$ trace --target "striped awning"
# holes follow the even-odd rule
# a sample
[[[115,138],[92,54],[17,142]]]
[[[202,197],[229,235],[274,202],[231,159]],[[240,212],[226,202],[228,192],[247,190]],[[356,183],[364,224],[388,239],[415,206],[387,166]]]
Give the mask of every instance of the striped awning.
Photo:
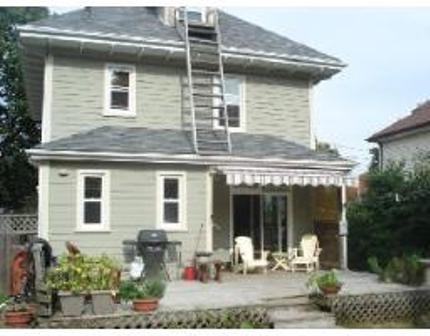
[[[219,173],[226,175],[226,181],[228,185],[236,186],[243,185],[270,185],[279,186],[284,185],[288,186],[292,185],[307,186],[305,185],[318,186],[337,186],[339,187],[343,185],[350,186],[357,186],[358,182],[356,178],[348,176],[342,171],[319,170],[313,169],[289,169],[241,167],[218,167],[217,169]]]

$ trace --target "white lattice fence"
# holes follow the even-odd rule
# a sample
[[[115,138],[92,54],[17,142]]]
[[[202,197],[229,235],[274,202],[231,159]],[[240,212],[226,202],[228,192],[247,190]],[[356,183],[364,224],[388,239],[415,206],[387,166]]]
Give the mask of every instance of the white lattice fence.
[[[430,290],[413,290],[397,292],[357,295],[339,296],[332,301],[332,310],[335,315],[337,324],[378,324],[402,320],[413,320],[425,313],[430,311]]]
[[[37,215],[29,214],[14,214],[12,215],[0,215],[0,226],[10,234],[37,234],[38,226],[38,219]]]
[[[132,312],[114,315],[100,316],[94,316],[86,315],[76,318],[39,319],[37,326],[41,328],[86,328],[133,329],[138,328],[177,329],[184,328],[191,329],[214,328],[240,328],[243,323],[249,323],[257,328],[271,328],[272,324],[269,319],[266,309],[261,307],[246,307],[242,308],[215,309],[199,311],[181,311],[157,312],[150,314],[141,314]]]

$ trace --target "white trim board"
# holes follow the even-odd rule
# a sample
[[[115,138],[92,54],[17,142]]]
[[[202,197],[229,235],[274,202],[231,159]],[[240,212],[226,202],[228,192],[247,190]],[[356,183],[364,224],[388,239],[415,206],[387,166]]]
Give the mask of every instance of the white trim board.
[[[75,228],[76,232],[110,232],[110,215],[111,211],[110,196],[111,192],[110,183],[110,170],[87,169],[76,171],[76,182],[77,186],[76,191],[76,226]],[[101,206],[101,224],[86,224],[83,222],[84,216],[84,185],[85,187],[84,181],[85,177],[92,177],[90,176],[100,177],[102,180],[102,192],[100,200]]]
[[[42,123],[41,142],[44,143],[51,141],[52,127],[52,92],[53,70],[53,64],[54,60],[52,55],[48,54],[45,58],[44,76],[43,87],[43,92],[42,115]]]
[[[49,163],[42,163],[38,168],[38,236],[44,239],[49,240],[49,214],[50,206],[49,208],[50,190],[49,191],[50,168]]]

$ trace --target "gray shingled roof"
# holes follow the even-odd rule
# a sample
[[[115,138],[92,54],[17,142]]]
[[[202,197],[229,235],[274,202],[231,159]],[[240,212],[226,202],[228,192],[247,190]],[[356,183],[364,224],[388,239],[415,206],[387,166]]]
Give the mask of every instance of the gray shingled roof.
[[[131,128],[116,126],[105,126],[82,133],[77,134],[37,146],[35,149],[42,149],[52,151],[62,151],[103,152],[129,154],[159,153],[164,154],[194,154],[190,136],[187,131],[168,129]],[[329,153],[322,153],[311,150],[304,146],[269,135],[257,135],[245,133],[231,133],[232,140],[233,156],[264,159],[275,158],[289,160],[339,161],[344,159]]]
[[[42,28],[53,28],[61,30],[69,30],[78,32],[111,34],[142,38],[150,38],[171,41],[181,42],[182,40],[175,28],[163,24],[157,17],[156,7],[92,7],[90,13],[85,8],[31,23],[31,27]],[[220,10],[220,24],[223,46],[257,52],[273,53],[287,55],[291,57],[308,58],[340,65],[343,63],[339,59],[320,52],[302,44],[226,13]]]

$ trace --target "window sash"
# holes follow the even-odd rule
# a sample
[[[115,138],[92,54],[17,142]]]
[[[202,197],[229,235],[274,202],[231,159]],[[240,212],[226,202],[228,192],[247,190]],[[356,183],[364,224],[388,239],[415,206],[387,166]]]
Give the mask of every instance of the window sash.
[[[136,85],[135,80],[135,65],[106,64],[105,91],[105,104],[104,115],[109,116],[135,116],[135,89]],[[115,71],[128,74],[128,80],[123,79],[122,83],[113,83]]]
[[[185,204],[186,200],[185,189],[185,177],[184,173],[169,172],[169,173],[162,172],[157,174],[159,195],[158,198],[158,224],[160,229],[176,231],[177,230],[185,230]],[[177,197],[166,197],[165,190],[167,180],[176,180],[176,191],[172,192]],[[174,221],[169,221],[169,216],[176,212]],[[168,205],[176,205],[177,209],[172,208],[168,209]]]
[[[107,230],[109,225],[108,221],[109,221],[108,215],[109,199],[108,172],[104,171],[78,171],[78,214],[77,231],[102,231]],[[95,192],[89,192],[92,196],[87,196],[86,193],[89,184],[88,178],[96,178],[101,180],[97,188],[100,188]],[[99,220],[95,222],[94,217]]]
[[[228,77],[224,79],[226,81],[230,80],[239,86],[233,90],[238,93],[230,93],[226,90],[232,85],[225,85],[225,89],[224,96],[228,115],[228,119],[229,129],[238,130],[242,128],[243,120],[243,111],[242,92],[243,80],[239,78],[235,77]],[[215,111],[215,114],[219,119],[215,121],[215,128],[225,127],[224,113],[224,109]],[[230,115],[233,113],[229,107],[237,107],[238,109],[237,116]],[[214,90],[216,94],[221,93],[219,88]],[[221,103],[220,99],[216,99],[217,106]]]

